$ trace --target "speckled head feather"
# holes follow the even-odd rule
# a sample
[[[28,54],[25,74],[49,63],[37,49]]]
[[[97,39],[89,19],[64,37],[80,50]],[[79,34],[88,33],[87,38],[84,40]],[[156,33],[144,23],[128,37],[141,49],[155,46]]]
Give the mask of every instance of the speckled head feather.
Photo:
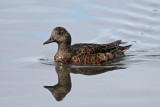
[[[100,64],[114,60],[123,56],[124,56],[124,52],[130,48],[132,46],[130,45],[124,46],[120,46],[120,44],[126,43],[119,40],[115,41],[111,43],[105,44],[89,44],[83,43],[71,45],[71,38],[70,34],[65,28],[61,27],[56,27],[52,32],[51,37],[45,42],[42,44],[46,44],[50,43],[55,42],[58,44],[58,50],[55,56],[54,57],[55,60],[59,62],[65,63],[80,64]]]
[[[59,27],[55,28],[52,32],[52,35],[51,35],[55,41],[55,42],[60,43],[72,44],[71,43],[71,38],[70,34],[65,28],[61,27]]]
[[[52,31],[51,38],[50,36],[49,40],[48,40],[42,44],[45,44],[43,45],[54,42],[60,43],[71,44],[71,38],[70,34],[65,28],[61,27],[57,27]]]

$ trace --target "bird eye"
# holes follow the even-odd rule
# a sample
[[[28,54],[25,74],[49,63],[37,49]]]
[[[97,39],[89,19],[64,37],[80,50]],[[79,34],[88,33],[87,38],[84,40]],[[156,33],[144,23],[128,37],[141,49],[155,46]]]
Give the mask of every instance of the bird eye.
[[[58,35],[62,35],[64,33],[60,31],[59,33],[58,31]]]

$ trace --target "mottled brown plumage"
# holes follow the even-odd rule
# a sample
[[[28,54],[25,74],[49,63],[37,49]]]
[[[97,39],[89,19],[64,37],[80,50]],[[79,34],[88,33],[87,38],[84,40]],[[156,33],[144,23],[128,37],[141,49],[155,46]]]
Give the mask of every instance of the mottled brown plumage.
[[[52,32],[51,38],[42,44],[46,44],[50,43],[55,42],[58,44],[58,50],[55,56],[54,57],[55,60],[59,62],[65,63],[80,64],[102,64],[106,62],[112,61],[123,56],[124,56],[124,52],[132,46],[130,45],[124,46],[120,46],[120,44],[125,43],[120,41],[122,40],[118,40],[108,44],[88,44],[84,43],[71,45],[71,38],[70,34],[65,28],[61,27],[56,27]]]

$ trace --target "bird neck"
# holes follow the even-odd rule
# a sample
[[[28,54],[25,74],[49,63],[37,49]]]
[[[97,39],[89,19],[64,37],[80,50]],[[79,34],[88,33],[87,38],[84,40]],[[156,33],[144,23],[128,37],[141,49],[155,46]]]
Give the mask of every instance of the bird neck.
[[[71,44],[61,43],[59,43],[58,46],[58,53],[66,53],[70,52]]]

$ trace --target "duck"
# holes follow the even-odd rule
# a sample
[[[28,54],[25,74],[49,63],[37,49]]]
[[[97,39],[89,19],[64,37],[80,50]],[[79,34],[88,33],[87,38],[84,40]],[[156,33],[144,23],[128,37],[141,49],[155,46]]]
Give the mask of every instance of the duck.
[[[121,40],[117,40],[113,42],[104,44],[86,43],[79,43],[71,45],[71,36],[69,32],[63,27],[58,27],[54,28],[50,37],[47,41],[42,44],[44,45],[55,42],[58,44],[58,50],[54,57],[54,60],[57,62],[63,63],[78,64],[82,65],[83,64],[91,65],[102,64],[113,61],[120,58],[125,56],[124,52],[129,49],[132,45],[120,46],[120,44],[124,44],[127,42],[122,42]]]

